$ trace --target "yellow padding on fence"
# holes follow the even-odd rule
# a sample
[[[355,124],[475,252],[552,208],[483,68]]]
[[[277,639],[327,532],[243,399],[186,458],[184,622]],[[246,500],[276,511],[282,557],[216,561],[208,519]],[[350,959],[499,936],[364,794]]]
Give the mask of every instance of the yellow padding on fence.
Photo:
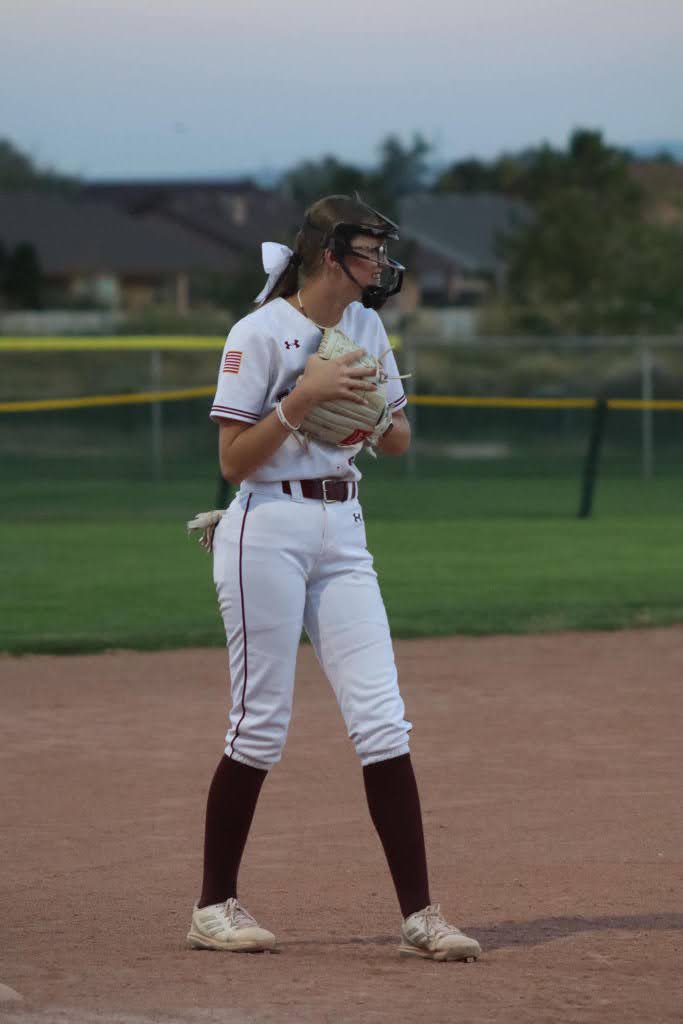
[[[215,392],[214,385],[187,389],[163,390],[63,399],[52,399],[0,402],[0,413],[47,411],[185,400],[213,396]],[[409,403],[420,406],[504,408],[515,409],[534,409],[593,408],[596,403],[594,399],[582,398],[553,399],[457,396],[426,396],[412,395],[408,397]],[[638,410],[683,411],[683,401],[666,400],[608,399],[607,407],[618,410]]]
[[[531,409],[593,408],[597,400],[589,398],[571,398],[563,399],[487,397],[451,396],[415,396],[409,396],[408,401],[412,404],[426,406],[483,407]],[[607,399],[607,408],[622,410],[640,410],[683,411],[683,400]]]
[[[81,398],[34,400],[10,402],[0,402],[0,412],[24,412],[56,410],[163,402],[213,396],[215,392],[215,387],[199,387],[190,389],[155,391],[110,395],[91,396]]]
[[[222,349],[225,343],[225,338],[196,336],[142,336],[120,337],[116,336],[106,337],[51,338],[0,338],[0,355],[4,352],[57,352],[80,351],[120,351],[143,350],[213,350]]]
[[[595,404],[595,399],[585,398],[552,399],[455,396],[424,396],[414,395],[409,397],[409,402],[416,405],[429,406],[522,408],[592,408]]]

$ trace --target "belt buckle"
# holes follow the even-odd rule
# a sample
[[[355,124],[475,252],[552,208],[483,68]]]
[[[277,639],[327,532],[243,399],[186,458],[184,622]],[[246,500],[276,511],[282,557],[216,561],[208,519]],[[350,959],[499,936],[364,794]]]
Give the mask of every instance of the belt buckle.
[[[332,498],[328,498],[327,493],[327,483],[331,484],[336,481],[329,479],[323,479],[321,482],[322,484],[323,502],[327,504],[333,503],[337,503],[339,499]]]

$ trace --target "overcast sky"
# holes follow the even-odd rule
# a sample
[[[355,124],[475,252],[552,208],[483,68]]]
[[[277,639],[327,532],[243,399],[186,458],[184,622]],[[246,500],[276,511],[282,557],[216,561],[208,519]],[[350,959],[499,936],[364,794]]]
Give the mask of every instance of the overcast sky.
[[[103,0],[2,0],[0,11],[0,132],[44,164],[88,177],[231,175],[265,167],[281,169],[328,152],[363,165],[374,162],[378,141],[391,132],[407,141],[419,130],[433,143],[439,163],[475,154],[485,157],[545,140],[561,145],[574,126],[598,127],[614,143],[683,138],[683,0],[422,0],[405,5],[399,0],[347,0],[335,3],[301,0]]]

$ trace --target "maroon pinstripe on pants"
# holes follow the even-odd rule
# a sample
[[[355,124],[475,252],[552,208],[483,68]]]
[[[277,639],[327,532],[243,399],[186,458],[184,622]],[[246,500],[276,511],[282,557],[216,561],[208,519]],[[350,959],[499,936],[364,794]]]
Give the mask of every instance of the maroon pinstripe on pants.
[[[245,509],[240,533],[239,550],[239,579],[242,621],[244,674],[242,704],[242,713],[236,728],[230,749],[231,755],[234,753],[234,745],[238,735],[240,727],[245,716],[246,710],[246,705],[245,701],[248,676],[247,635],[245,609],[243,581],[243,540],[246,520],[250,505],[252,495],[250,492]]]

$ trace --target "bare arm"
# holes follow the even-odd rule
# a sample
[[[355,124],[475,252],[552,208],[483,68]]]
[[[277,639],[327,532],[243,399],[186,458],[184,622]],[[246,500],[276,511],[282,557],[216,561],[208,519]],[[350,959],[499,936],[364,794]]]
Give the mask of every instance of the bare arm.
[[[221,420],[219,435],[219,459],[221,472],[224,478],[236,486],[277,451],[290,433],[282,424],[274,411],[254,425],[228,419]],[[298,386],[282,403],[283,412],[290,423],[299,424],[312,404]]]
[[[323,401],[344,398],[364,402],[362,391],[373,389],[375,385],[362,379],[375,373],[372,367],[350,366],[364,350],[357,350],[333,360],[324,360],[315,354],[309,358],[303,375],[291,393],[282,400],[281,407],[288,422],[295,426],[301,423],[308,411]],[[219,436],[219,457],[221,472],[225,479],[237,485],[274,454],[287,438],[289,432],[280,422],[275,410],[254,426],[230,419],[221,420]]]
[[[383,435],[379,442],[378,447],[383,454],[392,455],[401,455],[408,449],[411,439],[411,433],[410,424],[403,410],[393,412],[391,429]]]

